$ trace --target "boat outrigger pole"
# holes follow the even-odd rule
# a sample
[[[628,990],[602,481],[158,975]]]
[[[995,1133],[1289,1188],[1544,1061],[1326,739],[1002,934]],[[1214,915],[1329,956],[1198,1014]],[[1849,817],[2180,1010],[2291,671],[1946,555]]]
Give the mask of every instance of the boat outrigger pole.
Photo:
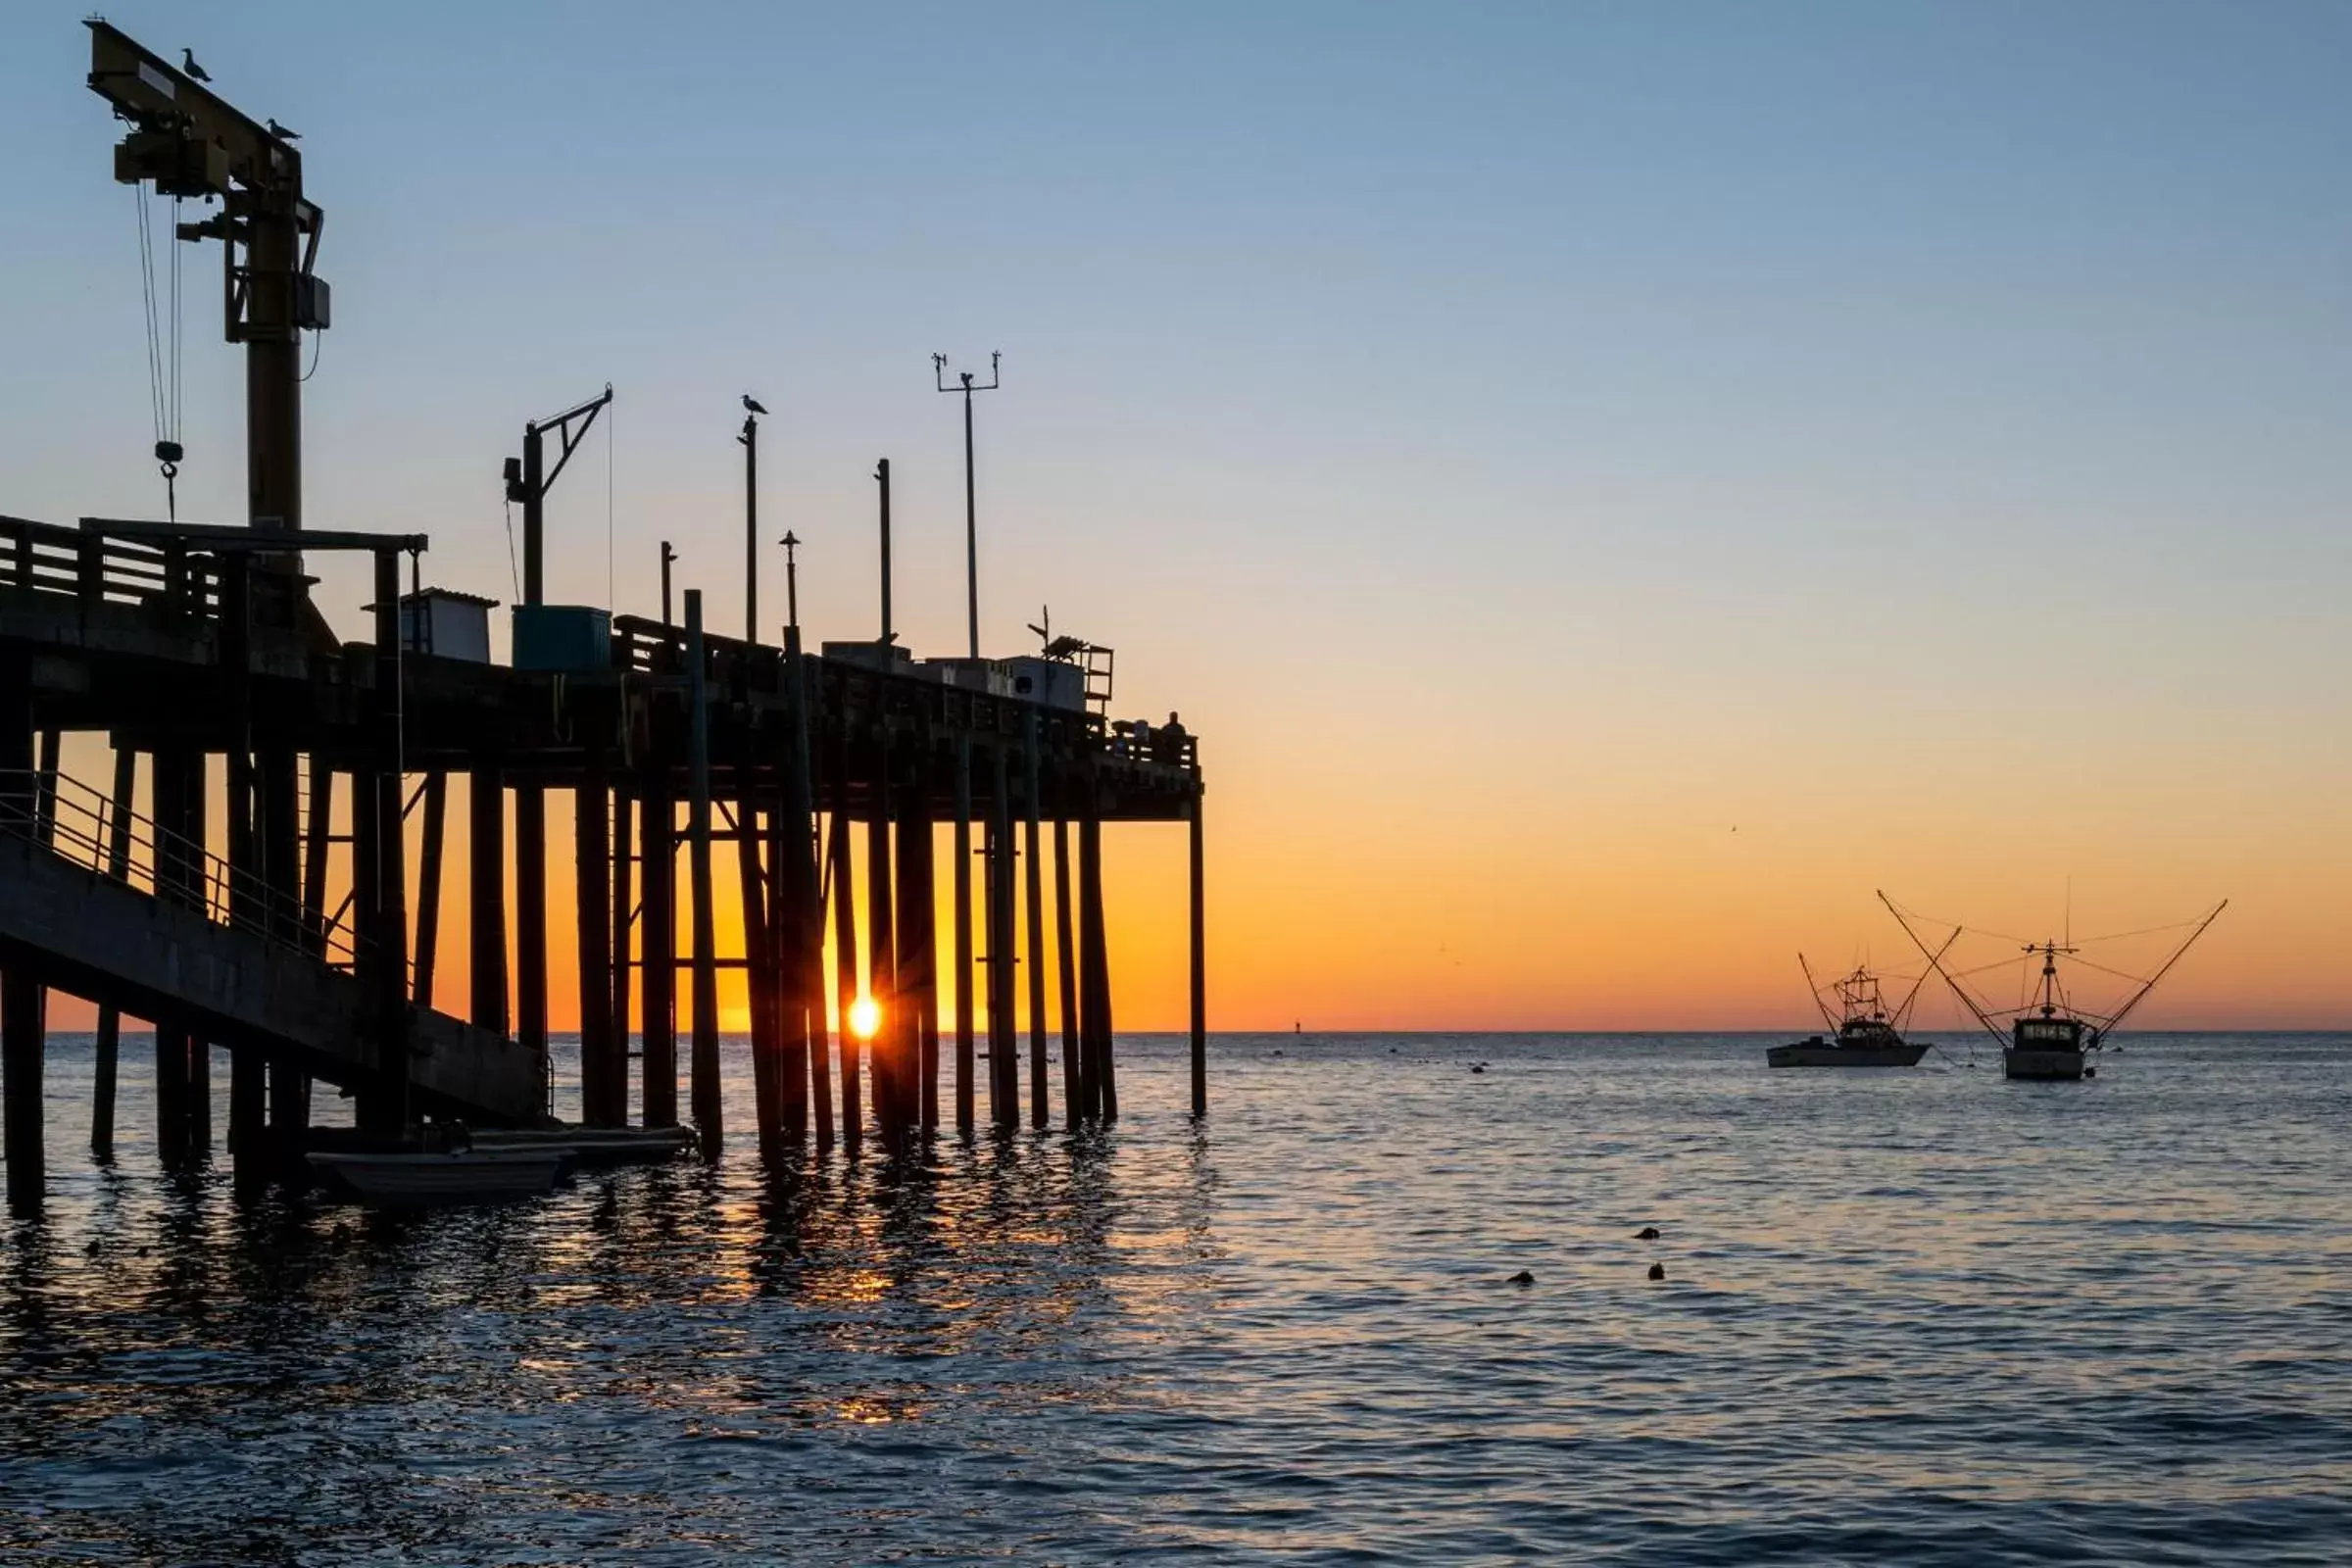
[[[1822,997],[1822,989],[1812,974],[1805,956],[1800,951],[1797,955],[1801,970],[1804,974],[1813,1000],[1824,1020],[1830,1035],[1835,1036],[1838,1032],[1839,1021],[1833,1017]]]
[[[1932,970],[1943,978],[1949,988],[1994,1040],[2005,1046],[2010,1042],[2008,1036],[1941,964],[1942,956],[1958,938],[1962,928],[1956,928],[1937,950],[1931,952],[1910,925],[1903,913],[1882,890],[1874,891],[1923,956],[1927,957]]]
[[[2188,935],[2164,962],[2120,1008],[2103,1023],[2097,1032],[2102,1041],[2116,1030],[2164,976],[2201,936],[2227,907],[2229,901],[2225,899],[2198,922]]]
[[[1894,1014],[1893,1023],[1898,1032],[1907,1029],[1909,1017],[1916,1004],[1919,994],[1931,972],[1938,972],[1936,961],[1958,939],[1960,932],[1956,929],[1932,958],[1930,970],[1924,971],[1914,982],[1910,991]]]

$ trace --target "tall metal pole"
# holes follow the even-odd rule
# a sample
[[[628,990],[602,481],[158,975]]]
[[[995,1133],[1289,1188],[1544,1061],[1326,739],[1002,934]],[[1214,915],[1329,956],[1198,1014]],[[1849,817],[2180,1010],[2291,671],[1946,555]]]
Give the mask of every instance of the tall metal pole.
[[[661,541],[660,571],[662,624],[666,627],[673,625],[671,567],[676,559],[676,553],[669,541]]]
[[[888,645],[893,639],[892,592],[893,588],[891,523],[891,487],[889,459],[879,459],[875,473],[879,498],[880,576],[880,641]]]
[[[960,377],[963,394],[963,422],[967,515],[967,586],[969,644],[969,658],[980,659],[979,621],[977,592],[976,507],[972,390],[972,374],[964,371]]]
[[[972,372],[959,372],[957,386],[948,386],[945,375],[946,356],[934,354],[936,387],[940,392],[960,391],[963,396],[963,411],[967,526],[967,596],[969,626],[969,654],[974,660],[980,657],[979,621],[977,584],[976,503],[972,397],[973,392],[995,390],[1001,385],[1000,353],[991,353],[991,381],[983,385],[975,382]]]
[[[746,451],[745,466],[746,568],[745,572],[746,641],[754,645],[759,642],[757,542],[758,535],[757,495],[758,421],[756,415],[747,413],[739,439]]]
[[[789,530],[780,542],[787,553],[787,631],[797,633],[799,626],[797,608],[797,565],[796,553],[799,542],[796,534]]]

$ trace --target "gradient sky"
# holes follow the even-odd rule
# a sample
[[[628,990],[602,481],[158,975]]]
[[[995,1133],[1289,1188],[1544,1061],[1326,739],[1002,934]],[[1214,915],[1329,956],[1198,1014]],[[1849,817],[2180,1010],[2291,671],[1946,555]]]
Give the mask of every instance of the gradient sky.
[[[1212,1023],[1220,1027],[1773,1027],[1808,1016],[1792,959],[1905,952],[1870,890],[2010,931],[2076,929],[2136,927],[2236,901],[2145,1022],[2340,1025],[2352,1004],[2352,720],[2344,594],[2352,563],[2352,7],[2284,3],[1026,7],[207,6],[142,0],[107,14],[159,51],[192,44],[229,99],[301,128],[337,318],[306,394],[311,525],[428,530],[432,578],[511,597],[498,470],[521,424],[612,383],[611,601],[653,611],[655,541],[672,537],[724,630],[739,623],[736,395],[766,402],[762,516],[805,537],[804,617],[819,637],[872,634],[871,464],[895,461],[902,627],[919,653],[961,649],[960,456],[955,402],[931,391],[931,352],[1005,369],[981,409],[985,641],[1012,653],[1034,613],[1118,648],[1121,711],[1185,714],[1210,768]],[[131,195],[115,184],[77,7],[21,4],[1,11],[0,512],[158,515]],[[1121,1025],[1182,1019],[1181,829],[1110,836]],[[210,313],[211,250],[190,254],[183,516],[242,520],[241,368]],[[552,503],[551,599],[608,602],[607,449],[598,436]],[[330,574],[323,603],[355,634],[366,585]]]

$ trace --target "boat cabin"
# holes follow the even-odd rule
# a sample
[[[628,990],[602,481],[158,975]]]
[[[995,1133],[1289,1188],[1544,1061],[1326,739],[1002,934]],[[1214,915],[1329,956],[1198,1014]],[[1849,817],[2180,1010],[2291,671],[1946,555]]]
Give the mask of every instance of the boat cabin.
[[[2084,1049],[2085,1024],[2080,1019],[2056,1016],[2019,1018],[2013,1025],[2013,1045],[2019,1051],[2081,1052]]]

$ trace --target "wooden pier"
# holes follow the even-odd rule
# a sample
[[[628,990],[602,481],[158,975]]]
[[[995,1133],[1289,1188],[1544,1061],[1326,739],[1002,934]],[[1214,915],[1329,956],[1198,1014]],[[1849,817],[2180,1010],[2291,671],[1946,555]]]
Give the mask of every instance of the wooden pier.
[[[666,544],[660,620],[542,604],[544,501],[612,391],[527,426],[506,489],[523,514],[522,592],[510,662],[491,662],[486,600],[418,591],[424,537],[316,531],[303,518],[301,334],[327,329],[330,293],[314,269],[323,224],[291,132],[225,102],[193,74],[92,17],[89,85],[122,125],[114,179],[220,209],[165,241],[222,246],[224,332],[246,359],[248,522],[242,528],[83,518],[74,527],[0,516],[0,1130],[11,1204],[40,1203],[45,993],[63,990],[99,1005],[93,1156],[111,1158],[122,1016],[152,1020],[158,1149],[174,1167],[210,1157],[213,1048],[229,1052],[228,1148],[241,1181],[299,1175],[316,1081],[347,1090],[363,1136],[398,1142],[423,1117],[524,1126],[550,1118],[550,943],[577,946],[580,1111],[590,1126],[627,1119],[633,1016],[644,1124],[677,1126],[681,1011],[688,1113],[708,1155],[722,1148],[717,973],[740,970],[748,988],[760,1156],[776,1170],[835,1151],[915,1156],[951,1107],[957,1136],[1023,1125],[1019,966],[1028,964],[1028,1125],[1052,1120],[1042,838],[1053,825],[1064,1125],[1111,1121],[1118,1104],[1101,844],[1106,823],[1191,822],[1192,1112],[1206,1112],[1200,760],[1190,735],[1118,724],[1080,662],[1102,651],[1065,638],[1035,661],[979,660],[975,543],[971,659],[913,663],[890,636],[888,463],[882,466],[883,627],[878,641],[802,648],[795,594],[776,646],[757,639],[757,414],[746,405],[746,640],[711,634],[695,591],[672,625]],[[345,644],[311,601],[305,553],[364,554],[373,565],[372,637]],[[434,1009],[445,884],[462,881],[469,919],[466,1016]],[[549,906],[547,795],[571,793],[574,899],[558,931]],[[952,1053],[942,1052],[939,824],[950,826]],[[75,779],[60,760],[70,736],[105,736],[113,765]],[[731,857],[740,941],[719,952],[719,856]],[[435,635],[441,606],[470,606],[477,622],[461,649]],[[447,855],[453,775],[464,794],[465,866]],[[182,453],[160,432],[155,454],[169,481]],[[857,887],[851,846],[862,828],[867,878]]]
[[[204,1158],[211,1135],[210,1047],[231,1058],[229,1152],[244,1175],[282,1172],[308,1126],[312,1080],[351,1089],[362,1127],[396,1137],[420,1113],[514,1125],[546,1118],[549,943],[577,943],[581,1119],[602,1127],[626,1121],[634,1011],[645,1125],[676,1124],[680,976],[688,999],[687,1107],[710,1153],[719,1148],[717,972],[739,968],[747,982],[760,1156],[782,1166],[840,1148],[911,1154],[951,1108],[958,1135],[1050,1122],[1044,933],[1060,933],[1062,1124],[1073,1127],[1118,1113],[1100,843],[1105,823],[1193,822],[1196,858],[1201,788],[1197,741],[1179,733],[1138,750],[1095,712],[960,687],[875,645],[873,661],[710,635],[690,590],[684,626],[622,616],[579,668],[525,669],[424,652],[400,630],[398,582],[420,538],[308,534],[303,547],[368,551],[376,564],[378,642],[332,644],[287,572],[289,540],[240,530],[88,520],[73,528],[0,517],[0,1035],[9,1195],[21,1205],[39,1202],[42,993],[62,989],[103,1007],[102,1052],[126,1014],[155,1022],[159,1144],[171,1163]],[[462,879],[470,931],[470,1016],[450,1018],[430,1006],[444,882]],[[558,932],[547,914],[544,800],[550,790],[572,794],[574,906]],[[60,735],[105,734],[115,760],[103,789],[58,770]],[[938,825],[956,846],[957,918],[946,953],[935,930]],[[742,945],[718,952],[713,858],[731,855]],[[862,949],[881,1024],[868,1042],[845,1034]],[[466,795],[464,867],[444,853],[452,774]],[[1204,1110],[1199,943],[1195,943],[1194,1111]],[[1015,997],[1020,964],[1030,965],[1026,1097]],[[1051,921],[1039,858],[1047,823],[1058,848]],[[942,963],[955,1001],[956,1050],[941,1052]],[[214,777],[225,784],[226,822],[203,820]],[[975,972],[986,1003],[986,1042],[973,1046]],[[856,887],[847,847],[862,830],[866,880]],[[686,919],[672,897],[681,850],[689,862]],[[348,834],[330,832],[335,796],[348,798]],[[93,1107],[102,1145],[115,1128],[112,1102]],[[824,973],[828,923],[840,970]],[[151,808],[132,805],[143,772]]]

